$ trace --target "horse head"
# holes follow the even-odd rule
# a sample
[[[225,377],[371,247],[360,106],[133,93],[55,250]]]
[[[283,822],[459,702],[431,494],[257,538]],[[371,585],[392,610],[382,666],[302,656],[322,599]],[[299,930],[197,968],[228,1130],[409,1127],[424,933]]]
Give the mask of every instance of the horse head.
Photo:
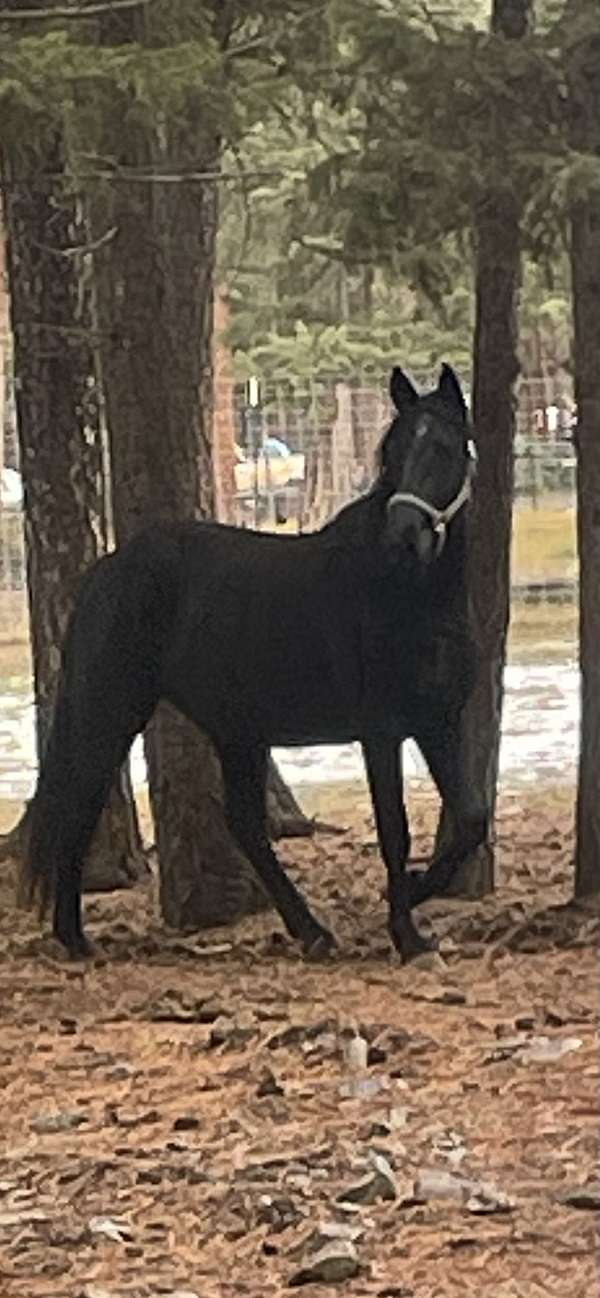
[[[383,540],[389,553],[409,556],[420,565],[428,566],[443,552],[450,524],[462,511],[469,500],[476,459],[467,407],[457,378],[450,366],[443,364],[437,389],[420,396],[400,367],[393,368],[390,384],[390,392],[396,414],[381,444],[378,488],[384,492],[385,511]]]

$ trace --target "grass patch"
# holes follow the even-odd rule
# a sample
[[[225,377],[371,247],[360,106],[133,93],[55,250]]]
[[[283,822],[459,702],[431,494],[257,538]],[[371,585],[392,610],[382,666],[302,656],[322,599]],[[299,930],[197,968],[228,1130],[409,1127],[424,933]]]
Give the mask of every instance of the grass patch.
[[[576,528],[576,515],[573,507],[556,508],[542,507],[534,509],[529,506],[517,506],[514,511],[512,557],[513,580],[517,583],[557,579],[572,579],[577,577]]]
[[[514,600],[512,606],[508,645],[508,660],[513,663],[525,664],[546,663],[563,663],[576,656],[578,632],[578,611],[576,603],[561,605],[541,604],[528,606]]]

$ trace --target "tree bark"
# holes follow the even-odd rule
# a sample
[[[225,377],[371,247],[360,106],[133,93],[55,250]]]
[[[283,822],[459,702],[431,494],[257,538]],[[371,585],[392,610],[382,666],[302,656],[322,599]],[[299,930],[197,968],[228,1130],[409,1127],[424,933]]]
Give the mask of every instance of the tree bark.
[[[102,549],[102,504],[98,403],[81,260],[65,254],[83,236],[77,206],[45,172],[59,172],[62,164],[61,142],[57,137],[50,155],[42,163],[33,150],[19,149],[13,158],[7,150],[2,159],[3,203],[8,238],[7,258],[21,470],[24,484],[27,579],[35,695],[38,760],[43,756],[52,718],[64,633],[80,578]],[[138,876],[143,865],[133,806],[122,780],[114,790],[85,863],[83,882],[86,889],[125,886]],[[10,850],[20,855],[28,834],[28,812],[4,844],[3,856]]]
[[[270,759],[268,771],[267,798],[267,807],[270,835],[272,839],[310,836],[318,829],[331,831],[334,827],[307,817],[300,807],[290,788],[285,782],[273,760]]]
[[[504,175],[503,158],[495,158],[499,183],[483,199],[476,214],[476,309],[473,375],[473,414],[478,455],[477,477],[469,515],[469,590],[474,631],[481,661],[476,686],[461,719],[461,748],[467,783],[479,805],[486,809],[491,825],[495,816],[503,697],[503,679],[510,608],[510,553],[512,522],[513,448],[515,425],[515,384],[519,370],[517,351],[517,307],[521,276],[520,199]],[[492,845],[486,844],[457,871],[450,893],[476,898],[492,891],[494,886],[494,858]],[[492,0],[491,32],[508,40],[521,40],[528,31],[531,14],[531,0]],[[450,828],[442,822],[438,835],[438,846]]]
[[[581,698],[580,749],[576,820],[575,896],[581,898],[600,892],[600,186],[596,183],[586,194],[574,197],[571,210],[571,259],[574,325],[574,371],[577,412],[577,465],[578,543],[580,571],[580,650]],[[600,18],[595,0],[582,0],[569,11],[580,20],[588,15],[588,27],[570,48],[568,54],[569,102],[571,145],[578,152],[600,159]]]
[[[110,443],[114,529],[117,542],[123,543],[145,525],[157,521],[214,517],[215,494],[212,461],[213,286],[218,195],[214,184],[138,185],[121,183],[97,189],[91,204],[95,234],[116,227],[116,237],[96,254],[97,299],[102,342],[102,369]],[[209,741],[173,709],[161,703],[145,734],[145,747],[160,872],[160,900],[164,921],[179,930],[230,922],[266,901],[252,870],[232,842],[225,822],[219,764]],[[189,103],[186,121],[167,125],[161,140],[144,128],[131,126],[124,141],[119,123],[105,147],[118,162],[134,166],[160,164],[163,150],[180,165],[215,171],[220,163],[220,140],[202,132],[202,118]],[[102,40],[147,40],[146,14],[133,12],[103,18]]]

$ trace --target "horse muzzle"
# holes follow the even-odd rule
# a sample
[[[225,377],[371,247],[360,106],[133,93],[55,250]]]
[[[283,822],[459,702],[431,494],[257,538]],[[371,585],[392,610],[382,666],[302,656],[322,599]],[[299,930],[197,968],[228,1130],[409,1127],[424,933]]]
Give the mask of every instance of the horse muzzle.
[[[401,546],[422,564],[428,564],[442,553],[446,543],[448,526],[471,498],[471,485],[476,465],[476,452],[473,444],[469,441],[467,469],[462,485],[456,495],[445,508],[439,509],[424,498],[409,491],[396,491],[388,498],[386,506],[386,540],[390,546]]]
[[[386,516],[385,537],[386,547],[420,565],[427,566],[437,557],[443,546],[443,537],[436,530],[432,520],[417,507],[400,501],[396,502],[392,498],[387,507]]]

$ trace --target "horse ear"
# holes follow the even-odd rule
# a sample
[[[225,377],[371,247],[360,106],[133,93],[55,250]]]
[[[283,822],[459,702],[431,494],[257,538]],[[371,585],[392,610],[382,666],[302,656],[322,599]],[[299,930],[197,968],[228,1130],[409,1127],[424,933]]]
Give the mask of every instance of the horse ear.
[[[393,367],[390,383],[390,392],[391,398],[398,412],[401,413],[407,406],[412,404],[417,400],[418,396],[417,391],[399,366]]]
[[[466,405],[458,379],[454,371],[450,365],[443,363],[440,378],[438,385],[438,392],[441,398],[447,403],[459,408],[462,414],[466,413]]]

